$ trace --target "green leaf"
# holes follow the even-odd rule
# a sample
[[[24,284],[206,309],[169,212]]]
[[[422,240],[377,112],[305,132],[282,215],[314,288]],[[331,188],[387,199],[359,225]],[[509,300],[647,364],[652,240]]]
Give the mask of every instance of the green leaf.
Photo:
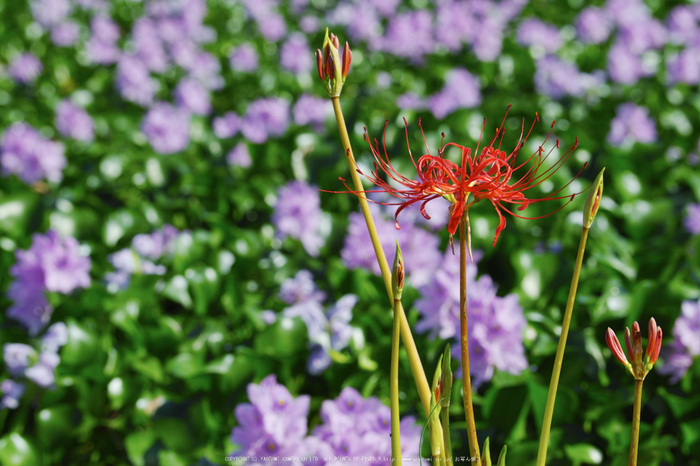
[[[163,295],[172,300],[180,304],[187,309],[191,309],[193,304],[188,289],[188,283],[185,277],[181,275],[175,275],[168,283],[163,290]]]
[[[575,464],[601,464],[603,457],[603,455],[601,451],[592,445],[583,443],[571,445],[565,445],[564,448],[566,456]]]
[[[38,196],[31,194],[22,194],[20,195],[2,196],[0,203],[0,232],[4,232],[15,238],[19,238],[25,234],[27,223],[36,206],[38,200]]]
[[[167,364],[167,371],[176,377],[186,379],[193,377],[199,374],[202,367],[202,363],[199,358],[195,357],[190,353],[181,353],[170,360]]]
[[[144,454],[151,447],[155,440],[155,436],[154,432],[150,430],[145,430],[147,431],[134,432],[127,435],[124,440],[124,446],[130,461],[136,466],[144,466],[145,464]]]
[[[24,437],[17,433],[12,433],[0,438],[0,460],[3,466],[35,466],[41,464],[39,454],[35,447]]]
[[[498,458],[497,466],[504,466],[506,465],[506,461],[507,447],[508,446],[504,445],[499,455],[499,460]]]

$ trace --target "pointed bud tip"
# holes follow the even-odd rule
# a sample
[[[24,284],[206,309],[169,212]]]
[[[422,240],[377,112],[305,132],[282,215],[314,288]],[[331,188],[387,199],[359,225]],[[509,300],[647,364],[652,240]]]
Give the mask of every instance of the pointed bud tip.
[[[591,190],[588,195],[584,208],[583,214],[584,218],[583,224],[584,228],[590,228],[599,209],[601,203],[603,192],[604,180],[603,176],[605,169],[604,167],[599,173],[591,185]]]

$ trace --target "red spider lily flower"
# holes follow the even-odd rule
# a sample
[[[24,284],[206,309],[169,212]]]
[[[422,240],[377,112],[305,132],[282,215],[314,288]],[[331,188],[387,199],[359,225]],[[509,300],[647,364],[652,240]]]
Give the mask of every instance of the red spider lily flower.
[[[587,164],[563,187],[540,199],[528,199],[524,192],[541,184],[565,164],[577,146],[578,140],[551,166],[544,171],[540,170],[555,148],[559,148],[559,139],[546,155],[543,146],[551,135],[554,125],[538,150],[524,162],[515,162],[534,126],[534,122],[526,135],[524,131],[524,120],[520,138],[513,151],[508,154],[500,148],[505,131],[504,125],[510,106],[503,121],[488,145],[479,152],[480,139],[473,157],[471,149],[454,143],[442,144],[436,156],[429,153],[415,160],[409,146],[409,155],[418,175],[417,180],[407,178],[396,171],[388,158],[385,142],[383,154],[379,151],[379,145],[375,139],[373,147],[365,127],[365,139],[369,144],[375,160],[374,169],[369,176],[356,170],[379,188],[375,190],[353,191],[341,177],[349,192],[356,194],[372,192],[386,192],[403,201],[395,203],[379,203],[387,205],[399,205],[395,218],[396,228],[399,229],[398,214],[407,207],[420,202],[423,217],[430,219],[425,210],[426,203],[439,197],[444,197],[452,203],[448,228],[450,235],[454,235],[462,218],[473,204],[482,200],[489,200],[495,208],[500,220],[495,233],[493,247],[506,224],[502,210],[518,218],[531,219],[540,219],[561,210],[579,194],[558,195],[579,176]],[[515,204],[520,212],[533,203],[559,199],[568,199],[567,203],[546,215],[535,217],[525,217],[515,213],[506,205]],[[460,149],[462,153],[462,164],[458,165],[444,157],[444,151],[451,146]],[[396,188],[379,176],[381,172],[403,188]],[[525,170],[525,174],[516,179],[515,174]],[[406,130],[406,139],[408,144],[408,126],[404,119]],[[540,120],[536,113],[535,122]],[[497,147],[493,145],[500,139]]]
[[[631,363],[626,358],[618,339],[612,329],[608,328],[606,335],[606,342],[616,359],[621,362],[634,377],[638,380],[643,380],[658,359],[661,347],[663,337],[663,333],[661,328],[657,326],[655,319],[651,317],[648,327],[648,340],[645,355],[642,349],[642,339],[640,325],[634,321],[632,333],[627,327],[625,333],[625,342]]]

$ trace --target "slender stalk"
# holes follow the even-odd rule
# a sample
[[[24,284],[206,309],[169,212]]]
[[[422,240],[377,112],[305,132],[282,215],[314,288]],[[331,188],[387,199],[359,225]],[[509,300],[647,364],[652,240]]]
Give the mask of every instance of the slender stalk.
[[[401,449],[400,426],[399,401],[399,354],[401,310],[401,299],[394,299],[393,316],[392,350],[391,355],[390,388],[391,422],[392,465],[402,466]]]
[[[443,407],[441,413],[441,419],[443,434],[444,449],[447,462],[446,464],[449,466],[453,466],[454,462],[452,456],[452,451],[450,435],[449,424],[449,409]],[[445,394],[444,396],[449,396],[449,394]]]
[[[641,409],[642,393],[643,379],[636,379],[635,384],[635,394],[633,414],[630,453],[628,466],[636,466],[637,462],[638,452]]]
[[[547,401],[544,415],[536,465],[541,466],[545,465],[553,413],[556,396],[566,343],[572,315],[586,243],[589,229],[584,227],[582,232],[566,307],[559,341],[549,388]]]
[[[365,219],[389,298],[393,304],[393,295],[391,283],[391,272],[376,229],[367,199],[363,193],[364,189],[357,170],[344,118],[338,97],[331,98],[341,139],[346,156],[355,189],[358,193],[361,210]],[[426,418],[430,415],[430,388],[406,317],[402,305],[399,303],[399,309],[401,337],[408,356],[411,369]]]
[[[459,234],[460,232],[460,319],[462,372],[463,388],[463,402],[467,427],[467,431],[471,458],[476,458],[475,462],[476,466],[481,464],[481,460],[473,409],[471,384],[470,375],[467,320],[467,281],[466,277],[467,257],[467,235],[466,216],[466,211],[460,223]]]

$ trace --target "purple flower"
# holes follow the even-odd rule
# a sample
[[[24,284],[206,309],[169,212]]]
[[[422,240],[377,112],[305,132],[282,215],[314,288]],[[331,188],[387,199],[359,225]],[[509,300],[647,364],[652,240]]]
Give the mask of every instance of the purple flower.
[[[56,111],[55,125],[59,132],[63,135],[79,141],[89,142],[94,139],[94,125],[93,120],[85,110],[75,105],[67,99],[63,99],[59,104]]]
[[[51,30],[51,39],[54,44],[60,47],[68,47],[74,45],[80,37],[80,29],[78,24],[72,21],[65,21],[55,26]]]
[[[647,108],[638,106],[633,103],[625,103],[617,107],[616,115],[611,124],[611,128],[607,140],[614,146],[630,145],[635,142],[648,143],[656,142],[657,134],[654,120],[649,116],[649,112]]]
[[[427,105],[426,101],[417,94],[413,92],[407,92],[407,93],[400,95],[397,99],[396,103],[399,108],[405,110],[421,110],[425,109]]]
[[[219,138],[229,138],[234,136],[239,132],[241,124],[241,119],[235,112],[228,112],[221,117],[214,118],[213,125],[214,134]]]
[[[258,19],[258,28],[261,34],[266,40],[275,42],[280,40],[286,34],[287,28],[283,17],[276,13],[270,13]]]
[[[382,40],[381,49],[395,55],[416,60],[420,60],[423,56],[432,52],[434,48],[433,29],[432,24],[433,18],[429,11],[419,10],[396,14],[396,15],[389,18],[386,33]]]
[[[540,47],[547,53],[555,53],[562,45],[562,40],[558,30],[555,26],[544,22],[536,18],[527,18],[521,22],[517,32],[517,38],[519,43],[526,46],[536,46]]]
[[[71,8],[71,4],[69,0],[30,0],[30,9],[35,20],[43,27],[48,28],[59,24],[66,19],[70,12]]]
[[[700,203],[696,204],[689,204],[686,208],[687,214],[683,221],[685,227],[687,231],[694,235],[700,234]]]
[[[479,33],[475,35],[472,46],[474,52],[478,59],[482,61],[489,62],[494,61],[500,54],[502,49],[503,35],[503,26],[500,22],[488,17],[480,23]]]
[[[319,234],[322,212],[320,206],[320,197],[317,190],[302,181],[293,181],[278,189],[278,197],[271,220],[276,231],[277,238],[284,239],[288,237],[300,240],[304,248],[309,255],[316,257],[321,247],[325,244],[325,239]]]
[[[189,76],[199,81],[206,89],[213,90],[217,90],[223,87],[224,81],[220,74],[221,70],[221,66],[219,60],[213,55],[209,53],[200,51],[194,58],[191,64],[187,66],[189,72]]]
[[[669,14],[667,18],[667,24],[670,40],[675,43],[682,44],[687,44],[694,40],[697,35],[698,29],[698,19],[692,9],[685,5],[678,5]]]
[[[480,86],[478,79],[464,69],[457,68],[450,71],[446,79],[446,83],[442,90],[430,97],[428,101],[428,105],[432,113],[437,119],[441,119],[453,112],[461,108],[472,108],[477,106],[481,103]]]
[[[176,107],[171,104],[162,102],[158,102],[152,106],[144,118],[142,125],[142,130],[151,145],[155,151],[161,154],[170,154],[182,151],[187,148],[189,141],[190,113],[186,110]]]
[[[176,104],[181,108],[187,110],[196,115],[208,115],[211,111],[211,107],[209,93],[198,81],[190,78],[183,78],[178,84],[174,91]]]
[[[700,54],[700,47],[695,46],[684,49],[678,54],[669,59],[669,62],[667,67],[669,75],[669,80],[674,83],[680,82],[692,85],[697,85],[700,81],[700,59],[697,54]]]
[[[44,138],[32,127],[25,123],[15,123],[5,132],[0,142],[0,165],[5,176],[15,174],[27,184],[44,179],[58,183],[62,178],[62,171],[66,163],[63,145]]]
[[[327,118],[333,113],[328,103],[328,99],[314,97],[307,94],[302,94],[294,105],[293,112],[295,125],[311,125],[318,129],[322,127]]]
[[[325,299],[325,293],[317,289],[311,272],[307,270],[300,270],[294,278],[286,279],[281,285],[279,296],[286,303],[292,305],[312,301],[320,303]]]
[[[240,142],[227,154],[226,160],[228,164],[234,166],[239,166],[244,168],[248,168],[252,165],[252,161],[248,147],[246,143]]]
[[[667,35],[663,24],[649,16],[645,16],[639,20],[621,25],[618,36],[629,50],[633,53],[640,54],[652,49],[657,49],[663,46],[667,40]]]
[[[156,230],[150,234],[140,234],[135,236],[132,241],[132,246],[139,255],[149,259],[156,260],[167,254],[174,253],[175,241],[180,232],[173,226],[167,224],[160,230]]]
[[[3,394],[2,400],[0,400],[0,409],[15,409],[19,406],[19,402],[25,391],[26,386],[11,379],[5,379],[0,385],[0,390]]]
[[[117,24],[108,17],[100,16],[95,16],[91,22],[91,36],[87,44],[87,52],[88,58],[92,63],[99,64],[111,64],[117,62],[121,55],[121,51],[117,45],[120,34]]]
[[[13,305],[8,308],[7,313],[8,317],[18,321],[29,330],[30,335],[36,335],[50,320],[53,310],[49,304],[44,294],[45,289],[43,283],[43,273],[39,267],[33,267],[33,275],[25,275],[18,277],[18,279],[10,284],[7,294],[8,298],[13,301]]]
[[[54,371],[60,362],[60,357],[54,352],[42,352],[39,357],[39,361],[31,367],[27,369],[24,374],[27,378],[42,388],[48,388],[54,385],[55,379]]]
[[[568,95],[576,97],[582,97],[588,89],[597,84],[603,84],[605,78],[601,75],[592,75],[580,72],[574,63],[566,62],[556,56],[550,55],[537,60],[537,68],[534,80],[538,93],[547,95],[554,99],[562,98]]]
[[[247,390],[250,403],[244,403],[237,406],[234,413],[238,426],[233,429],[231,436],[231,443],[240,446],[236,456],[261,456],[265,455],[280,456],[294,455],[298,453],[307,432],[307,418],[310,400],[310,396],[302,395],[294,399],[285,387],[277,383],[275,375],[268,375],[259,385],[249,384]]]
[[[581,12],[576,21],[576,27],[578,35],[582,42],[597,44],[604,42],[609,36],[613,27],[612,23],[605,11],[595,7],[589,7]]]
[[[9,74],[17,83],[28,84],[33,83],[44,68],[40,60],[33,53],[21,53],[23,54],[16,55],[9,66]]]
[[[618,41],[613,45],[608,54],[608,71],[612,79],[617,82],[630,85],[636,83],[640,78],[649,74],[644,68],[640,57],[629,50],[626,45]]]
[[[3,356],[6,368],[9,374],[16,377],[20,377],[23,376],[25,371],[37,357],[36,351],[31,346],[19,343],[6,343],[3,347]]]
[[[232,70],[242,72],[254,72],[258,67],[258,55],[253,45],[245,43],[233,49],[229,56],[229,62]]]
[[[664,364],[660,369],[661,373],[673,375],[672,383],[675,383],[682,378],[693,363],[693,358],[700,355],[700,340],[697,339],[698,332],[700,332],[700,301],[683,301],[681,308],[681,315],[676,321],[673,328],[673,341],[666,351],[664,351]]]
[[[136,55],[146,66],[151,71],[158,73],[164,72],[168,66],[168,56],[165,50],[163,42],[161,40],[157,26],[155,22],[147,18],[141,18],[135,22],[132,32],[132,37],[136,51]]]
[[[522,340],[522,333],[526,325],[522,308],[518,303],[517,295],[512,294],[502,298],[496,295],[496,289],[490,277],[484,275],[477,279],[477,262],[481,254],[477,254],[475,263],[468,264],[467,273],[467,304],[469,325],[470,369],[476,386],[491,379],[495,369],[514,373],[518,373],[527,367]],[[427,283],[419,288],[422,297],[414,304],[423,317],[416,326],[416,332],[430,332],[433,338],[438,336],[442,339],[455,338],[459,336],[459,260],[448,250],[444,257],[442,266],[438,267]],[[453,348],[454,356],[458,361],[460,357],[460,349],[458,344]]]
[[[57,322],[48,328],[42,338],[42,350],[45,352],[50,352],[57,353],[59,349],[67,343],[68,339],[68,333],[66,325],[62,322]]]
[[[282,136],[286,131],[289,124],[289,104],[286,100],[279,98],[268,98],[254,101],[249,106],[241,125],[241,131],[244,137],[253,143],[263,143],[267,140],[269,136]]]
[[[477,20],[466,2],[459,2],[452,0],[443,2],[436,7],[435,30],[435,34],[436,40],[452,52],[456,52],[460,50],[463,43],[471,43],[475,35],[479,29]]]
[[[148,68],[136,57],[128,55],[122,55],[117,65],[116,86],[122,97],[126,100],[137,104],[141,106],[149,106],[152,104],[156,89],[155,84],[150,75]]]
[[[299,33],[293,33],[282,46],[280,50],[280,63],[283,68],[293,73],[298,74],[307,73],[312,70],[314,66],[313,53],[304,35]]]

